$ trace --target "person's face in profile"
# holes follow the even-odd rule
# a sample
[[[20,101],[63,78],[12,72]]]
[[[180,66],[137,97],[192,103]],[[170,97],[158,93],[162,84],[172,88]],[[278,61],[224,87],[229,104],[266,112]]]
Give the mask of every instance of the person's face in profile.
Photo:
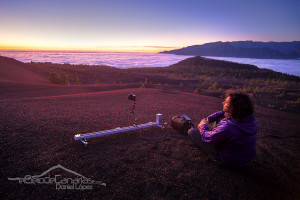
[[[224,112],[228,112],[230,107],[230,97],[227,97],[223,103],[222,102],[223,106],[223,110]]]

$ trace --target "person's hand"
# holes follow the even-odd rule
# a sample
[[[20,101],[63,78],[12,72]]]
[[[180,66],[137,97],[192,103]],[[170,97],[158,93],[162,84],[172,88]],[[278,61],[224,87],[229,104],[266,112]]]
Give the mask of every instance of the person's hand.
[[[197,128],[198,128],[199,131],[204,123],[205,124],[208,125],[209,123],[207,119],[208,118],[203,118],[199,124]]]

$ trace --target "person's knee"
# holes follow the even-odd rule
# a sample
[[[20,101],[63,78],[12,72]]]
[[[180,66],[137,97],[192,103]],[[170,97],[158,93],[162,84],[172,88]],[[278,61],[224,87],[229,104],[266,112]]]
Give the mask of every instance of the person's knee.
[[[187,133],[188,133],[189,136],[191,136],[195,134],[197,131],[198,133],[198,130],[194,128],[190,128]]]

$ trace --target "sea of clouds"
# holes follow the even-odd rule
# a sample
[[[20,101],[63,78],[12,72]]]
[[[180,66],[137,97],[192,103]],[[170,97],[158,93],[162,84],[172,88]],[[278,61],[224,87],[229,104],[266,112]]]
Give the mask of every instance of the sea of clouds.
[[[113,53],[91,52],[78,52],[56,51],[0,51],[0,55],[10,57],[23,62],[48,62],[64,64],[64,63],[75,64],[98,65],[106,65],[121,68],[148,67],[164,67],[173,64],[192,56],[185,56],[168,54],[148,53]]]
[[[278,72],[281,72],[293,75],[300,76],[300,60],[292,60],[272,59],[263,59],[245,58],[225,57],[206,57],[209,58],[229,61],[246,64],[251,64],[261,68],[271,69]]]
[[[115,53],[93,52],[52,51],[51,51],[0,51],[0,55],[13,58],[20,61],[25,62],[44,62],[77,64],[96,65],[106,65],[121,68],[146,67],[163,67],[171,65],[188,58],[193,56],[174,55],[172,54],[150,53]],[[271,69],[275,71],[286,73],[298,76],[300,76],[300,60],[291,60],[269,59],[236,58],[230,57],[207,57],[210,58],[231,61],[240,63],[251,64],[258,66],[260,68],[264,68]]]

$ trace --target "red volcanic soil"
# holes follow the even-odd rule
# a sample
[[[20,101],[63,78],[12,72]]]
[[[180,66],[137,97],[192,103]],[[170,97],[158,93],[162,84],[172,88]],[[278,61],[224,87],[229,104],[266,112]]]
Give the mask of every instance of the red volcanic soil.
[[[0,81],[3,82],[8,82],[29,83],[49,83],[49,82],[48,78],[40,75],[35,72],[31,69],[24,67],[24,63],[18,61],[10,58],[0,56]]]
[[[47,84],[25,83],[15,82],[1,81],[0,79],[0,90],[1,94],[0,95],[2,99],[20,98],[31,97],[40,97],[68,95],[91,93],[102,91],[108,91],[135,87],[133,88],[139,87],[139,84],[121,84],[117,85],[109,84],[99,84],[79,86],[75,85],[69,85],[67,86],[55,84]]]
[[[299,157],[299,142],[300,124],[299,115],[292,114],[256,106],[256,116],[259,128],[257,143],[257,157],[246,167],[238,170],[230,169],[209,159],[206,154],[197,148],[188,137],[179,133],[167,125],[164,131],[155,127],[147,129],[116,134],[88,140],[89,144],[85,147],[80,141],[73,141],[74,134],[85,133],[132,125],[134,117],[130,113],[133,103],[127,100],[127,94],[132,93],[137,95],[136,111],[139,123],[154,121],[156,113],[162,113],[164,119],[167,123],[172,116],[185,113],[191,117],[196,125],[200,119],[221,109],[222,99],[187,93],[155,89],[137,89],[127,85],[122,88],[111,88],[114,86],[83,86],[79,87],[23,84],[18,87],[7,84],[5,88],[12,87],[0,93],[1,170],[1,193],[2,199],[295,199],[299,198]],[[59,164],[92,180],[105,182],[106,186],[94,184],[92,189],[81,190],[56,188],[55,184],[29,184],[7,179],[12,178],[38,175]],[[48,173],[53,177],[59,174],[61,178],[75,175],[60,169],[56,169]]]
[[[114,85],[110,84],[75,86],[49,85],[46,76],[37,73],[26,65],[15,60],[0,57],[0,104],[1,162],[0,166],[1,180],[0,196],[4,199],[296,199],[300,197],[299,189],[300,185],[299,141],[300,125],[299,115],[274,110],[256,106],[256,117],[258,122],[257,157],[245,168],[234,170],[212,161],[186,137],[167,125],[164,130],[156,127],[90,139],[86,148],[80,141],[74,141],[74,135],[134,125],[132,112],[133,102],[127,100],[128,93],[137,94],[136,112],[139,124],[154,121],[156,113],[162,113],[165,122],[169,123],[172,116],[183,114],[188,114],[196,125],[204,117],[221,109],[222,99],[183,92],[159,89],[137,89],[141,84],[124,84]],[[69,178],[68,185],[73,186],[72,181],[79,177],[78,173],[91,180],[104,182],[107,186],[90,184],[88,189],[83,190],[78,183],[75,188],[64,189],[54,183],[48,184],[36,182],[54,179],[57,175],[57,181]],[[42,174],[41,179],[36,178],[34,183],[28,177]],[[25,178],[20,182],[9,178]]]

